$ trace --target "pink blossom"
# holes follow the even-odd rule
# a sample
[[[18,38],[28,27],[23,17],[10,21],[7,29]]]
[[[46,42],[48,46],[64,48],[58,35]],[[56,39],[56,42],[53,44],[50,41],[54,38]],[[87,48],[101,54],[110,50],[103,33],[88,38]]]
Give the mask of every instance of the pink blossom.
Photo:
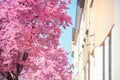
[[[65,71],[68,72],[65,67],[66,66],[68,65],[66,53],[65,51],[59,48],[58,49],[59,43],[59,38],[61,34],[61,28],[65,28],[71,24],[71,19],[69,15],[67,13],[67,5],[69,4],[70,0],[67,1],[63,0],[24,0],[2,0],[0,3],[0,74],[1,74],[8,79],[12,73],[15,79],[13,80],[17,80],[17,79],[20,74],[22,78],[25,78],[25,80],[47,80],[47,78],[51,79],[66,80],[71,80],[66,78],[62,78],[64,74]],[[30,73],[34,73],[34,75],[32,74]]]

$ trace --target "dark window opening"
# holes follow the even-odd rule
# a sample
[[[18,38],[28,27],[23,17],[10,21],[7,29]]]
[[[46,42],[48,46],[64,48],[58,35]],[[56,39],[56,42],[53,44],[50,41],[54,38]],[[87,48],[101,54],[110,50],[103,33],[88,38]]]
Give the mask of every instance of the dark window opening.
[[[103,46],[103,72],[102,76],[103,74],[103,79],[101,80],[105,80],[105,46]]]
[[[80,8],[84,8],[85,0],[77,0],[77,6],[78,4]]]
[[[108,61],[109,67],[108,65],[109,76],[108,74],[109,79],[107,80],[113,80],[111,79],[111,75],[112,69],[111,71],[112,62],[111,64],[112,60],[111,62],[112,58],[112,53],[111,55],[112,51],[111,49],[112,49],[111,41],[112,43],[111,38],[110,36],[109,38],[109,45],[108,43],[109,49],[109,59],[108,57],[109,61],[108,59],[109,63]]]

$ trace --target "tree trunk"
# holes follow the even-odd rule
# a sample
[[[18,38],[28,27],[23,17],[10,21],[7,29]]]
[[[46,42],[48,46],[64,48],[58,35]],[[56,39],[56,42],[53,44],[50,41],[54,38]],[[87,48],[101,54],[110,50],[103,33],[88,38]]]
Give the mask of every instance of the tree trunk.
[[[4,77],[8,80],[18,80],[18,76],[10,72],[7,72],[6,75],[6,77]]]

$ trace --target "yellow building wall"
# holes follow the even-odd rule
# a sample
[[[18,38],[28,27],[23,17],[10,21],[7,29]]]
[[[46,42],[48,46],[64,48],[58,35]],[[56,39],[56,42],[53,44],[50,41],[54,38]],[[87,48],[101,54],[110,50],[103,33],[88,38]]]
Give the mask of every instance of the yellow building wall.
[[[103,42],[109,33],[113,26],[114,22],[114,0],[94,0],[95,6],[96,4],[95,9],[96,7],[95,12],[95,21],[94,19],[95,23],[95,46],[99,46],[103,44]]]

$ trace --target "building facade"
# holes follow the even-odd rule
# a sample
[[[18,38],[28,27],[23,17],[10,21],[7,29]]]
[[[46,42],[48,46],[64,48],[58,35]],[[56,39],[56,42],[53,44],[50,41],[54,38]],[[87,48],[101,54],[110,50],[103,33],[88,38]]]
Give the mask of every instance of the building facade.
[[[120,30],[120,8],[119,10],[120,5],[120,1],[118,0],[79,0],[77,1],[76,20],[76,25],[73,29],[72,49],[72,53],[74,57],[74,65],[73,80],[116,80],[120,79],[120,75],[119,77],[120,72],[118,68],[120,67],[119,59],[120,55],[120,36],[119,38]]]

